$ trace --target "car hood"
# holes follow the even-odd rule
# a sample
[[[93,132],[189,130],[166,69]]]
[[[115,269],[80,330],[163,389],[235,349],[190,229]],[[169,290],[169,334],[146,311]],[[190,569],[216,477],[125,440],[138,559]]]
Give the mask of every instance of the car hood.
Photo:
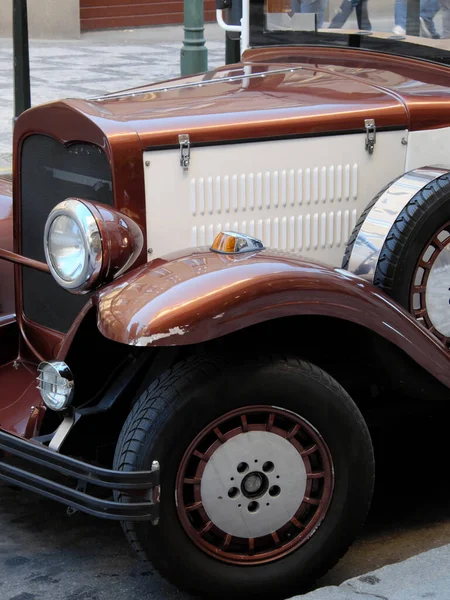
[[[306,64],[274,64],[258,61],[218,69],[207,74],[170,81],[164,84],[143,87],[91,100],[70,100],[70,105],[90,118],[125,123],[139,135],[143,148],[178,144],[178,133],[189,133],[194,142],[211,142],[242,139],[252,139],[364,131],[364,120],[374,118],[378,129],[407,128],[408,116],[404,103],[397,95],[361,79],[346,76],[345,69],[339,72]]]
[[[354,49],[301,48],[267,48],[245,52],[242,63],[203,74],[169,81],[88,100],[68,100],[32,109],[19,118],[16,137],[33,130],[51,131],[58,129],[56,136],[62,138],[61,130],[68,130],[64,141],[69,141],[73,128],[76,139],[91,126],[108,139],[128,143],[134,138],[140,149],[162,146],[177,146],[179,133],[190,134],[192,143],[213,143],[240,140],[362,132],[366,118],[375,119],[378,130],[397,129],[421,130],[450,126],[450,68],[425,61]],[[74,127],[67,125],[69,119]]]

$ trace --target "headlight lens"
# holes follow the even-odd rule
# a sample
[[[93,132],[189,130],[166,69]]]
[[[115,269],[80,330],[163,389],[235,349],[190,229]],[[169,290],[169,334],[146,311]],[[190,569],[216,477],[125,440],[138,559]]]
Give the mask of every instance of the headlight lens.
[[[72,402],[74,391],[74,385],[73,376],[69,368],[66,363],[57,361],[42,362],[38,368],[39,375],[38,380],[39,384],[38,386],[43,400],[46,406],[52,410],[57,411],[64,410]]]
[[[102,239],[98,223],[94,215],[82,201],[75,199],[68,199],[56,206],[49,215],[44,232],[44,246],[47,263],[54,278],[63,288],[76,293],[82,293],[92,288],[99,277],[102,267],[103,256]]]
[[[83,271],[85,265],[87,253],[85,248],[83,235],[80,228],[74,219],[65,215],[61,215],[53,220],[49,230],[48,241],[48,250],[52,265],[62,279],[69,282],[78,278]]]

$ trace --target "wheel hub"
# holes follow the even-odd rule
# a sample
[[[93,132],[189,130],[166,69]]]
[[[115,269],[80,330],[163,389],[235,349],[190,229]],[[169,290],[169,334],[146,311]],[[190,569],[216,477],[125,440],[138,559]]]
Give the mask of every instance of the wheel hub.
[[[261,496],[265,492],[268,487],[268,479],[264,473],[254,472],[245,476],[242,482],[241,489],[242,493],[248,498],[253,498]]]
[[[426,288],[426,304],[429,317],[434,327],[445,337],[450,337],[450,259],[450,244],[447,244],[439,253],[434,261],[430,271]]]
[[[254,538],[266,535],[279,529],[294,516],[305,494],[307,478],[305,466],[297,450],[289,441],[274,433],[259,431],[253,431],[237,435],[219,447],[209,460],[203,474],[200,491],[204,509],[213,523],[224,532],[233,536]],[[266,468],[267,472],[262,471],[265,465],[271,466]],[[249,473],[250,465],[254,470]]]
[[[316,531],[325,517],[330,504],[334,486],[334,471],[329,449],[320,435],[308,421],[286,409],[270,406],[248,406],[233,410],[212,422],[197,435],[185,452],[177,475],[176,492],[177,512],[184,530],[197,547],[214,558],[232,564],[245,565],[269,563],[291,552],[309,539]]]

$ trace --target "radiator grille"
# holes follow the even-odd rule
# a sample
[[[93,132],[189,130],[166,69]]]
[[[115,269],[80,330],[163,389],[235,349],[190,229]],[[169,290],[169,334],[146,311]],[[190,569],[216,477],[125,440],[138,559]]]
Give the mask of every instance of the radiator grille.
[[[113,206],[113,201],[111,171],[109,163],[103,151],[97,146],[86,143],[75,143],[65,147],[52,138],[40,134],[27,137],[23,145],[21,161],[21,253],[26,257],[45,262],[43,239],[45,223],[52,208],[67,197],[77,197]],[[77,315],[88,299],[86,295],[77,296],[63,290],[48,274],[24,267],[22,273],[23,301],[24,313],[28,319],[57,331],[67,332]]]

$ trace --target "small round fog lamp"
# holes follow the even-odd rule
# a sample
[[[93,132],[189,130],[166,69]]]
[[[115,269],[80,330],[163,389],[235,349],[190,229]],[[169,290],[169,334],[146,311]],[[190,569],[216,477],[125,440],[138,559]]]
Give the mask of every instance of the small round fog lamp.
[[[74,388],[73,376],[69,368],[66,363],[58,361],[41,362],[38,368],[39,375],[38,379],[39,385],[38,385],[43,401],[48,408],[55,411],[60,411],[69,406],[73,398]]]

